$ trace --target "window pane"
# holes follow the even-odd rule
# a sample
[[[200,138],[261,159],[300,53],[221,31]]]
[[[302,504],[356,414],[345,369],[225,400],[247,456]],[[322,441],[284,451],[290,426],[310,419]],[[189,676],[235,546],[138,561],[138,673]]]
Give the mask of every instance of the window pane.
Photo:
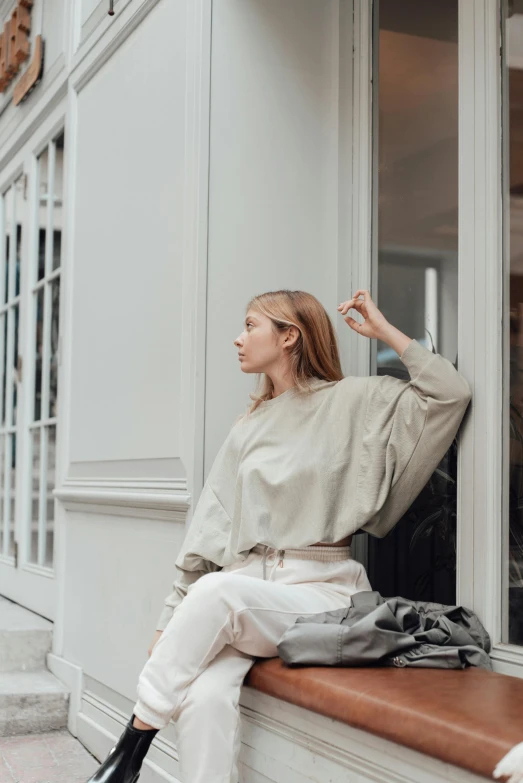
[[[49,199],[48,186],[48,167],[49,155],[47,147],[38,159],[39,197],[40,200],[38,213],[39,215],[39,241],[37,273],[37,279],[39,280],[43,278],[45,274],[45,253],[47,222],[47,215]]]
[[[5,264],[3,278],[3,295],[2,300],[4,304],[8,301],[9,291],[9,276],[10,260],[11,236],[13,221],[13,190],[11,187],[6,193],[4,197],[4,215],[5,237]]]
[[[503,641],[523,645],[523,13],[512,13],[506,20],[505,59],[507,92],[504,96],[505,112],[508,122],[508,145],[509,159],[505,161],[506,179],[508,192],[505,205],[505,217],[509,225],[509,246],[506,250],[506,262],[509,267],[510,281],[510,392],[508,461],[509,479],[509,523],[506,528],[505,551],[509,561],[505,566],[505,575],[508,579],[505,601]]]
[[[38,421],[41,417],[42,389],[42,373],[43,351],[44,300],[44,291],[41,287],[35,294],[36,320],[35,349],[35,355],[34,378],[35,383],[34,396],[34,420]]]
[[[55,156],[54,199],[53,226],[54,226],[53,239],[53,253],[52,270],[57,269],[61,263],[61,252],[63,201],[63,171],[64,149],[64,133],[62,132],[55,142],[56,152]]]
[[[31,431],[31,458],[30,462],[31,468],[31,524],[30,545],[29,562],[38,563],[38,531],[39,509],[40,468],[40,428]]]
[[[18,296],[20,292],[20,285],[22,254],[22,245],[24,229],[25,208],[24,189],[24,181],[22,176],[15,182],[15,208],[16,230],[16,253],[14,274],[15,278],[13,282],[13,292],[14,296]]]
[[[385,317],[403,332],[456,364],[457,336],[458,208],[458,0],[441,0],[437,3],[417,3],[410,0],[379,0],[375,7],[378,17],[373,51],[377,60],[374,104],[377,141],[377,212],[374,216],[376,300]],[[368,536],[368,572],[372,586],[384,595],[401,595],[419,600],[433,600],[448,604],[455,603],[456,531],[456,449],[454,443],[423,491],[392,532],[382,540]],[[398,355],[383,342],[377,341],[376,374],[388,374],[408,381],[409,376]]]
[[[7,313],[4,312],[0,317],[0,337],[1,349],[0,353],[1,361],[1,372],[2,376],[1,393],[2,398],[1,415],[1,423],[3,427],[5,425],[6,405],[7,361]]]
[[[51,331],[50,370],[49,410],[49,416],[52,418],[57,415],[57,394],[58,372],[58,363],[59,357],[58,353],[59,341],[59,318],[60,296],[60,278],[56,278],[51,285],[51,300],[52,304]]]
[[[16,426],[17,422],[17,406],[18,378],[18,349],[19,327],[19,307],[17,303],[12,309],[13,325],[14,334],[13,335],[14,342],[13,359],[14,367],[12,377],[12,392],[13,398],[12,402],[13,406],[12,415],[12,424]]]
[[[53,566],[53,548],[54,526],[54,498],[52,494],[56,484],[56,426],[51,426],[47,428],[47,474],[46,497],[46,546],[45,565],[49,567]]]
[[[10,490],[9,511],[9,555],[14,556],[15,511],[16,503],[16,486],[17,464],[17,441],[16,434],[8,435],[9,443],[9,450],[8,457],[10,464],[10,475],[9,486]]]
[[[5,456],[4,454],[5,450],[5,436],[0,434],[0,553],[7,552],[7,541],[5,541],[5,551],[4,548],[4,520],[5,478],[4,474]]]

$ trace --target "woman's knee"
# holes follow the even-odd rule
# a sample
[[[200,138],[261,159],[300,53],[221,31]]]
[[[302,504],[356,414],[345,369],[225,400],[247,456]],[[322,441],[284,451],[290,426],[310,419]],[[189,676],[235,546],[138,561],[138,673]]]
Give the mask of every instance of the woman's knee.
[[[187,598],[190,594],[195,598],[206,600],[215,601],[227,596],[235,593],[238,586],[238,577],[226,572],[217,571],[205,574],[187,588]]]

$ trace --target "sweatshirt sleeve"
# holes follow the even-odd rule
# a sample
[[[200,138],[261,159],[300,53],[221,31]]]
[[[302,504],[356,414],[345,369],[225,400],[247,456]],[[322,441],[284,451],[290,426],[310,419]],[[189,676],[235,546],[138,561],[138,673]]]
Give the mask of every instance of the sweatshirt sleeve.
[[[164,606],[156,624],[156,630],[164,630],[176,608],[186,596],[188,587],[205,574],[219,570],[230,538],[230,517],[216,493],[234,492],[234,481],[237,456],[235,447],[231,442],[236,427],[245,415],[241,414],[234,422],[214,461],[194,509],[193,514],[175,562],[176,574],[172,587],[172,591],[164,600]]]
[[[406,512],[425,485],[447,451],[456,435],[472,395],[468,382],[454,367],[452,363],[438,353],[434,354],[416,340],[411,341],[400,357],[409,372],[410,380],[406,381],[389,376],[373,376],[369,378],[369,388],[361,444],[360,465],[357,484],[357,494],[359,509],[365,522],[360,528],[379,538],[386,535]]]

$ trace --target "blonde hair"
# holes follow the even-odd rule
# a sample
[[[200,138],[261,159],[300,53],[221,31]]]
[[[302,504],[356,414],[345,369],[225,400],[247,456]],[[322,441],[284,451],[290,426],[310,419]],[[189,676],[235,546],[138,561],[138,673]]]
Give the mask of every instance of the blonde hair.
[[[264,293],[252,298],[246,307],[246,313],[251,309],[259,312],[270,318],[275,335],[292,325],[298,329],[299,336],[289,353],[291,379],[299,392],[309,391],[311,387],[308,381],[313,378],[330,381],[340,381],[343,377],[339,354],[337,336],[330,318],[325,309],[316,297],[306,292],[283,289]],[[256,391],[250,395],[253,402],[246,415],[254,412],[261,402],[272,398],[274,387],[271,378],[264,373],[259,373]]]

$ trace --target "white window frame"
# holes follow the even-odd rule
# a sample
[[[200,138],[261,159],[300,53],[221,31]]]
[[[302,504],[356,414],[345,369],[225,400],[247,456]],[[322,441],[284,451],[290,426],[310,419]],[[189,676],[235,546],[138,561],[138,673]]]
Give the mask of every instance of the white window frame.
[[[7,341],[5,377],[5,421],[1,428],[3,437],[2,474],[0,478],[4,492],[1,524],[5,533],[0,558],[4,564],[14,565],[15,555],[9,553],[10,532],[14,532],[15,544],[16,548],[16,518],[19,499],[17,489],[19,471],[22,466],[20,459],[20,397],[17,389],[17,420],[13,424],[13,385],[16,380],[14,372],[14,308],[18,307],[19,318],[18,351],[20,355],[21,343],[20,337],[21,323],[22,279],[20,285],[18,295],[15,290],[17,238],[17,205],[16,189],[19,182],[23,185],[23,171],[18,170],[4,185],[0,193],[2,204],[2,229],[0,237],[2,244],[2,258],[5,258],[5,244],[8,234],[6,227],[10,222],[8,265],[8,279],[6,284],[3,265],[0,271],[0,309],[7,320]],[[14,436],[17,440],[16,452],[15,483],[12,487],[9,443]],[[4,335],[3,329],[0,335],[0,362],[3,363]],[[14,493],[14,519],[10,519],[11,511],[11,500]],[[3,366],[0,370],[0,385],[4,380]],[[3,390],[0,388],[0,405],[3,405]],[[6,209],[7,193],[12,193],[9,201]],[[21,258],[21,271],[26,260]],[[24,237],[22,237],[22,252],[24,249]]]
[[[36,197],[37,157],[53,138],[57,137],[64,128],[66,134],[64,201],[61,271],[60,331],[63,336],[66,329],[65,305],[68,299],[65,289],[72,282],[67,274],[69,253],[67,228],[69,211],[68,194],[70,187],[68,168],[69,152],[67,145],[70,123],[67,117],[67,100],[62,100],[59,106],[48,106],[40,115],[32,117],[22,127],[11,148],[0,161],[0,189],[3,193],[22,173],[27,176],[27,203],[31,205],[28,212],[22,249],[23,257],[21,283],[20,311],[23,315],[19,327],[19,352],[23,359],[22,381],[19,385],[18,407],[16,537],[18,545],[18,565],[15,569],[15,559],[0,558],[2,594],[53,621],[57,607],[57,573],[54,569],[28,562],[25,556],[29,524],[27,520],[31,513],[31,483],[29,429],[31,406],[34,399],[34,381],[31,370],[34,360],[31,351],[31,342],[34,338],[34,320],[32,314],[32,296],[29,266],[33,261],[38,248],[38,230],[34,206]],[[59,395],[57,417],[60,422],[56,447],[57,461],[57,485],[63,470],[63,448],[67,435],[61,432],[66,419],[64,382],[67,378],[61,365],[57,375]],[[63,546],[63,529],[56,519],[55,507],[55,565],[58,565],[58,553]]]
[[[30,308],[28,336],[26,343],[28,350],[27,374],[28,386],[32,393],[26,415],[26,425],[29,431],[28,436],[26,468],[30,474],[27,480],[27,489],[31,497],[29,501],[28,513],[32,516],[32,444],[34,431],[40,430],[39,510],[38,519],[38,543],[37,562],[29,561],[31,542],[31,537],[24,539],[24,560],[31,569],[44,574],[49,571],[54,571],[54,557],[52,566],[44,565],[45,550],[44,546],[47,529],[47,483],[48,433],[50,427],[55,427],[55,444],[58,416],[49,416],[50,361],[51,333],[51,285],[57,280],[61,281],[63,265],[63,249],[58,268],[53,270],[54,224],[54,200],[47,200],[44,271],[43,278],[38,279],[39,245],[40,170],[39,159],[48,150],[47,196],[54,191],[54,185],[56,169],[56,141],[63,131],[62,127],[59,132],[51,135],[35,157],[33,169],[36,178],[32,205],[34,226],[34,237],[29,258],[28,283],[29,293],[27,299]],[[36,314],[37,308],[36,304],[38,292],[43,289],[44,293],[43,310],[44,314],[42,345],[41,394],[40,417],[37,421],[34,417],[35,409]],[[32,525],[27,517],[24,523]]]
[[[502,605],[506,564],[504,519],[508,519],[506,478],[502,473],[503,445],[508,443],[508,421],[504,421],[509,387],[508,368],[508,329],[504,328],[508,315],[508,281],[503,262],[503,239],[501,85],[501,0],[459,0],[459,244],[458,343],[459,368],[473,388],[472,403],[461,428],[458,462],[457,602],[475,610],[491,636],[495,671],[523,677],[523,647],[502,643]],[[372,61],[373,21],[372,4],[362,0],[354,0],[353,158],[352,251],[354,280],[372,291],[373,247],[372,205],[377,192],[374,183],[372,117]],[[355,343],[351,371],[357,374],[367,374],[371,365],[371,347],[366,340]],[[365,557],[365,546],[355,536],[356,555]]]

